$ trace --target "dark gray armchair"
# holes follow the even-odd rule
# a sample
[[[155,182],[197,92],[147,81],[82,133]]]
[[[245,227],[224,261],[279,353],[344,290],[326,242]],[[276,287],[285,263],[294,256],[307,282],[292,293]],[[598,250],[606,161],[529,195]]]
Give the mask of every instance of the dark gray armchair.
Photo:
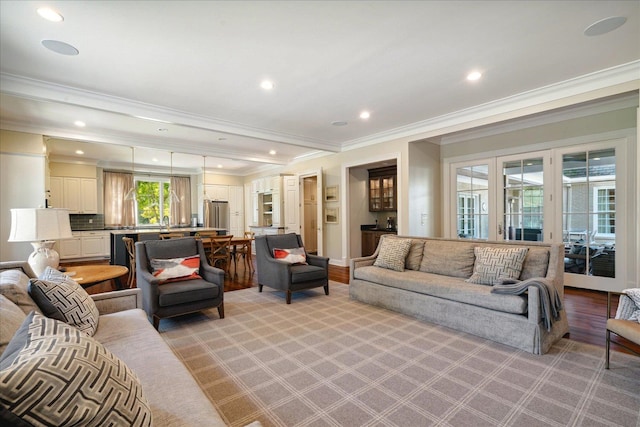
[[[297,265],[273,258],[273,248],[286,249],[304,247],[300,236],[294,233],[281,235],[270,235],[256,236],[255,241],[256,251],[259,292],[266,286],[286,292],[286,303],[290,305],[292,292],[319,287],[324,287],[325,294],[329,295],[329,283],[328,264],[329,258],[306,254],[307,265]]]
[[[164,240],[151,240],[136,242],[136,273],[137,287],[142,290],[143,298],[143,307],[149,317],[153,322],[153,326],[158,329],[160,319],[199,311],[212,307],[217,307],[220,319],[224,318],[224,307],[223,303],[224,289],[224,270],[209,266],[201,240],[190,237]],[[200,259],[199,274],[203,279],[196,279],[163,283],[153,275],[150,263],[150,259],[169,259],[185,257],[199,255]]]

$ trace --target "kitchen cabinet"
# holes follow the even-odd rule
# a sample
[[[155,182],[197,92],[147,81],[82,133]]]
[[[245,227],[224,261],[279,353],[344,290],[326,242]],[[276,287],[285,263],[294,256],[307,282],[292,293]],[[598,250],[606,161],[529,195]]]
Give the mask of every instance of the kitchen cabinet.
[[[397,168],[394,166],[385,168],[369,169],[368,189],[369,193],[369,211],[374,212],[393,211],[397,211]]]
[[[244,190],[243,186],[228,186],[229,194],[230,222],[228,233],[236,236],[243,236],[245,231],[244,224]]]
[[[368,256],[372,255],[375,251],[379,243],[381,236],[387,234],[397,234],[397,231],[375,230],[362,230],[362,239],[361,246],[362,256]]]
[[[89,231],[72,232],[73,237],[69,239],[60,240],[56,242],[56,246],[54,246],[59,253],[61,260],[80,258],[110,258],[110,232],[99,230]]]
[[[230,194],[228,185],[219,185],[213,184],[215,185],[206,185],[205,188],[207,196],[210,200],[219,201],[229,201],[229,196]]]
[[[70,213],[81,214],[98,214],[97,191],[97,179],[93,178],[61,177],[50,177],[50,193],[49,206],[69,209]]]

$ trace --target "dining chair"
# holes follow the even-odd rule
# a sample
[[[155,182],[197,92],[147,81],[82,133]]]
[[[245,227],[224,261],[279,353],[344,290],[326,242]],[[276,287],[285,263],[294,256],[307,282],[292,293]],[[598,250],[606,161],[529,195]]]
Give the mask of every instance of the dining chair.
[[[219,264],[223,264],[220,268],[229,273],[231,258],[231,241],[234,235],[217,235],[208,237],[210,250],[208,256],[210,265],[214,267]],[[205,239],[203,239],[203,243],[205,243]]]
[[[252,254],[252,243],[255,238],[255,232],[249,231],[244,231],[244,237],[241,243],[237,244],[234,244],[234,249],[232,254],[234,262],[234,270],[237,274],[237,262],[239,257],[242,256],[245,266],[246,270],[251,274],[253,273]]]
[[[129,257],[129,273],[127,283],[127,288],[133,288],[135,284],[136,268],[135,247],[135,243],[133,238],[128,237],[124,236],[122,239]]]

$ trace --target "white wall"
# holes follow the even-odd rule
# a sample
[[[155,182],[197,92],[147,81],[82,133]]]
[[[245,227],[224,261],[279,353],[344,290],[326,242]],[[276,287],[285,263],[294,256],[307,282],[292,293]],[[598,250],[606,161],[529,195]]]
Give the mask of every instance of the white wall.
[[[0,130],[0,261],[26,260],[33,249],[29,243],[7,243],[11,225],[11,219],[10,208],[25,208],[44,207],[45,199],[45,159],[42,136]]]

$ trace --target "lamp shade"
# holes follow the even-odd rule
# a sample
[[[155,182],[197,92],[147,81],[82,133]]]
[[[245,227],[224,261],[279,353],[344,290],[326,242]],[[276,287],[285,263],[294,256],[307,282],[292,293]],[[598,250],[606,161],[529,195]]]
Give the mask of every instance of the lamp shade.
[[[33,242],[49,240],[69,239],[73,237],[70,225],[69,212],[67,209],[43,208],[20,208],[16,209],[11,209],[11,227],[8,242]]]

